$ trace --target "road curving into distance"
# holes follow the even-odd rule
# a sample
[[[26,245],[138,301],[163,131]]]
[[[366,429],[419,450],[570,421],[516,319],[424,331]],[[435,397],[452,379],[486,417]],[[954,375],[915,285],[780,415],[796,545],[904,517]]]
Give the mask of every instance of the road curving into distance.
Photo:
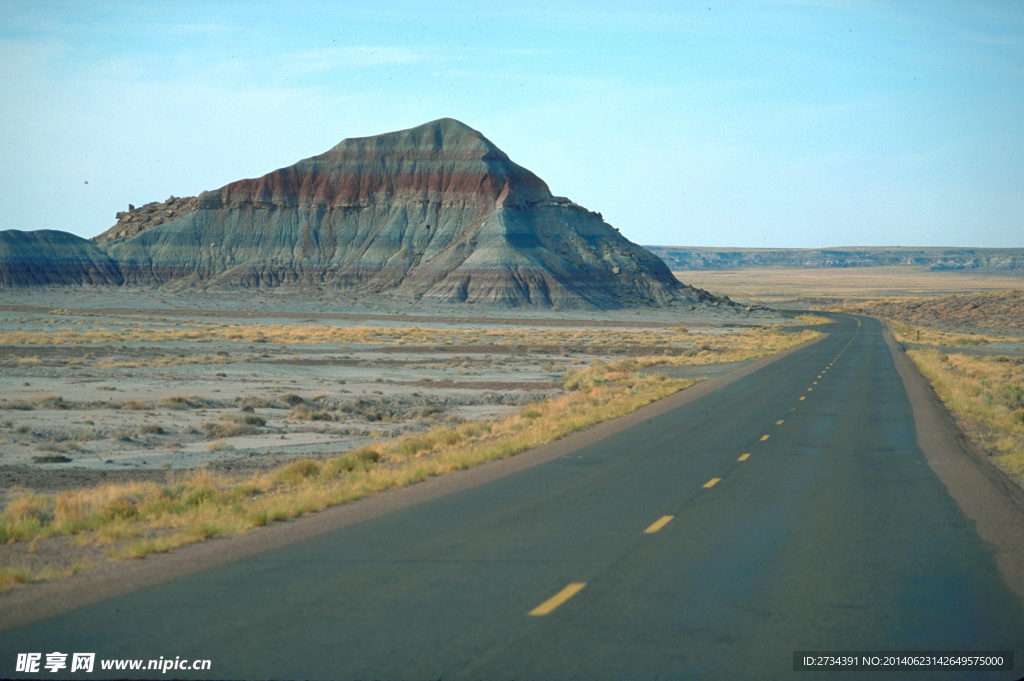
[[[209,659],[209,671],[173,673],[182,678],[471,679],[619,679],[834,678],[836,672],[794,671],[794,651],[865,651],[909,652],[1016,651],[1018,671],[947,670],[862,672],[856,678],[1017,679],[1024,675],[1024,606],[999,569],[1000,548],[980,534],[920,450],[912,406],[877,320],[838,315],[824,338],[674,408],[643,412],[632,426],[545,462],[299,541],[100,601],[0,633],[0,677],[14,676],[17,653],[92,652],[99,659]],[[126,675],[97,670],[80,678]],[[132,675],[169,678],[156,670]]]

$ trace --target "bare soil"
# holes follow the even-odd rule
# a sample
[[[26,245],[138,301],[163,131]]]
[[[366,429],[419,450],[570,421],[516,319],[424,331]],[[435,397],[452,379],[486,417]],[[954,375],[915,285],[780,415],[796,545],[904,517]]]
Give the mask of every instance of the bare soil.
[[[842,268],[748,268],[720,271],[678,271],[674,274],[681,281],[707,290],[716,295],[727,295],[735,301],[762,303],[778,307],[793,307],[838,304],[844,302],[863,301],[881,298],[911,296],[930,297],[1024,288],[1024,274],[996,274],[967,271],[935,271],[913,266],[881,266]]]
[[[977,292],[932,298],[899,298],[867,302],[850,309],[911,324],[926,326],[946,331],[973,333],[987,333],[1012,336],[1024,336],[1024,280],[1018,290]]]
[[[491,308],[353,309],[305,292],[289,296],[282,292],[179,294],[160,289],[115,290],[83,289],[0,292],[0,509],[18,491],[53,491],[116,481],[165,480],[176,472],[204,466],[229,473],[265,470],[299,458],[326,458],[384,439],[446,423],[499,418],[525,404],[561,393],[560,378],[567,369],[601,359],[644,354],[678,354],[682,349],[635,343],[612,348],[590,342],[585,332],[567,343],[447,344],[259,342],[202,338],[161,342],[138,341],[136,333],[216,324],[420,328],[443,335],[453,330],[656,329],[682,325],[727,331],[728,327],[782,320],[771,316],[647,309],[604,313],[495,310]],[[111,331],[124,342],[39,343],[39,336],[64,332]],[[32,343],[11,342],[17,333],[36,334]]]

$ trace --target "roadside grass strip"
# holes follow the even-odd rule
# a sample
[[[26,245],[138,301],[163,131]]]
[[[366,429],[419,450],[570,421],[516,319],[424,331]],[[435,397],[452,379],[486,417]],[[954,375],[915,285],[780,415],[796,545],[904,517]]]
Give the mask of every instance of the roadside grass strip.
[[[701,357],[657,357],[592,362],[588,367],[568,371],[561,380],[565,391],[561,396],[523,406],[514,416],[494,421],[469,421],[456,426],[436,426],[425,432],[407,435],[320,460],[301,459],[264,473],[244,477],[215,473],[205,468],[189,471],[170,471],[164,485],[153,481],[107,484],[50,494],[16,491],[0,516],[0,546],[15,542],[33,542],[52,537],[75,536],[75,544],[106,546],[112,559],[139,558],[205,539],[241,532],[307,514],[491,460],[508,457],[607,420],[622,416],[695,384],[695,378],[673,379],[639,370],[660,364],[701,363]],[[725,349],[715,355],[721,361],[762,357],[817,337],[817,332],[785,334],[767,329],[735,334],[732,347],[728,338],[717,340]],[[17,584],[64,576],[1,568],[0,592]]]
[[[84,542],[110,543],[113,558],[139,557],[209,538],[238,532],[309,513],[493,459],[504,458],[632,411],[695,384],[695,379],[666,379],[662,374],[640,374],[633,359],[597,364],[565,375],[566,393],[553,399],[525,405],[516,416],[496,421],[472,421],[453,427],[439,427],[322,460],[302,459],[253,477],[237,478],[203,469],[180,473],[169,472],[165,485],[150,481],[112,484],[51,494],[23,493],[14,497],[0,516],[0,543],[31,541],[53,536],[76,535]]]
[[[1024,362],[1020,358],[977,356],[955,353],[945,354],[936,349],[911,350],[907,353],[914,361],[923,375],[930,380],[935,391],[945,405],[955,416],[958,423],[973,443],[985,454],[992,457],[1020,483],[1024,484]]]
[[[888,318],[887,322],[896,341],[917,346],[906,351],[919,370],[930,382],[937,395],[955,418],[969,440],[984,454],[990,456],[1020,484],[1024,485],[1024,361],[1021,357],[997,355],[976,355],[955,351],[1000,343],[1015,344],[1024,342],[1024,338],[1006,335],[959,333],[904,323]]]

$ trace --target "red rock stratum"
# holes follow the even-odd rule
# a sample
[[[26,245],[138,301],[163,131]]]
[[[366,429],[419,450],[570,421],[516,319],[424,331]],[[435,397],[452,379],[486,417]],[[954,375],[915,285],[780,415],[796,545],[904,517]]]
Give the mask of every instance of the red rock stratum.
[[[204,286],[257,288],[296,284],[333,287],[355,295],[374,295],[396,300],[571,308],[615,308],[652,304],[710,305],[728,303],[677,281],[662,260],[623,237],[599,215],[551,192],[543,180],[517,164],[480,133],[454,119],[442,119],[406,130],[365,138],[346,139],[327,152],[257,178],[237,181],[193,199],[177,199],[120,215],[118,225],[87,244],[97,252],[92,260],[113,261],[117,275],[108,283],[156,285],[172,282]],[[22,282],[12,275],[8,285],[35,285],[40,281]]]

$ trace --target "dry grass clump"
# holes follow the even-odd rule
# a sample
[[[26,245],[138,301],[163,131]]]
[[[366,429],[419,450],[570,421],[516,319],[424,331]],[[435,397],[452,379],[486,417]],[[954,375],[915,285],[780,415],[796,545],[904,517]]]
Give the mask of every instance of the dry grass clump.
[[[257,408],[273,408],[279,406],[277,402],[266,397],[248,396],[236,400],[236,404],[241,410],[251,411]]]
[[[67,410],[72,409],[75,405],[65,401],[63,397],[59,395],[52,395],[46,395],[34,397],[33,400],[41,409],[58,410]]]
[[[20,399],[10,400],[4,400],[0,401],[0,409],[7,410],[20,410],[27,411],[36,409],[36,404],[32,402]]]
[[[187,397],[182,395],[173,395],[162,398],[156,405],[160,408],[174,410],[186,410],[196,408],[203,408],[205,405],[204,399],[193,396]]]
[[[311,405],[307,404],[301,404],[292,408],[289,415],[289,419],[303,421],[330,421],[334,420],[334,415],[330,412],[322,409],[318,409]]]
[[[33,582],[46,581],[62,577],[70,577],[94,565],[88,560],[76,561],[68,570],[61,570],[45,569],[38,572],[23,568],[13,567],[0,567],[0,594],[20,584],[25,584]]]
[[[266,420],[256,414],[242,413],[223,415],[219,421],[209,421],[202,423],[201,430],[207,437],[216,438],[223,438],[241,436],[254,434],[259,432],[259,428],[266,425]]]
[[[387,405],[375,400],[363,398],[349,401],[340,405],[340,411],[347,415],[367,421],[372,422],[390,422],[394,420],[395,416],[394,410]]]
[[[80,451],[80,447],[77,443],[72,441],[51,439],[37,445],[35,451],[63,454],[73,452]]]

